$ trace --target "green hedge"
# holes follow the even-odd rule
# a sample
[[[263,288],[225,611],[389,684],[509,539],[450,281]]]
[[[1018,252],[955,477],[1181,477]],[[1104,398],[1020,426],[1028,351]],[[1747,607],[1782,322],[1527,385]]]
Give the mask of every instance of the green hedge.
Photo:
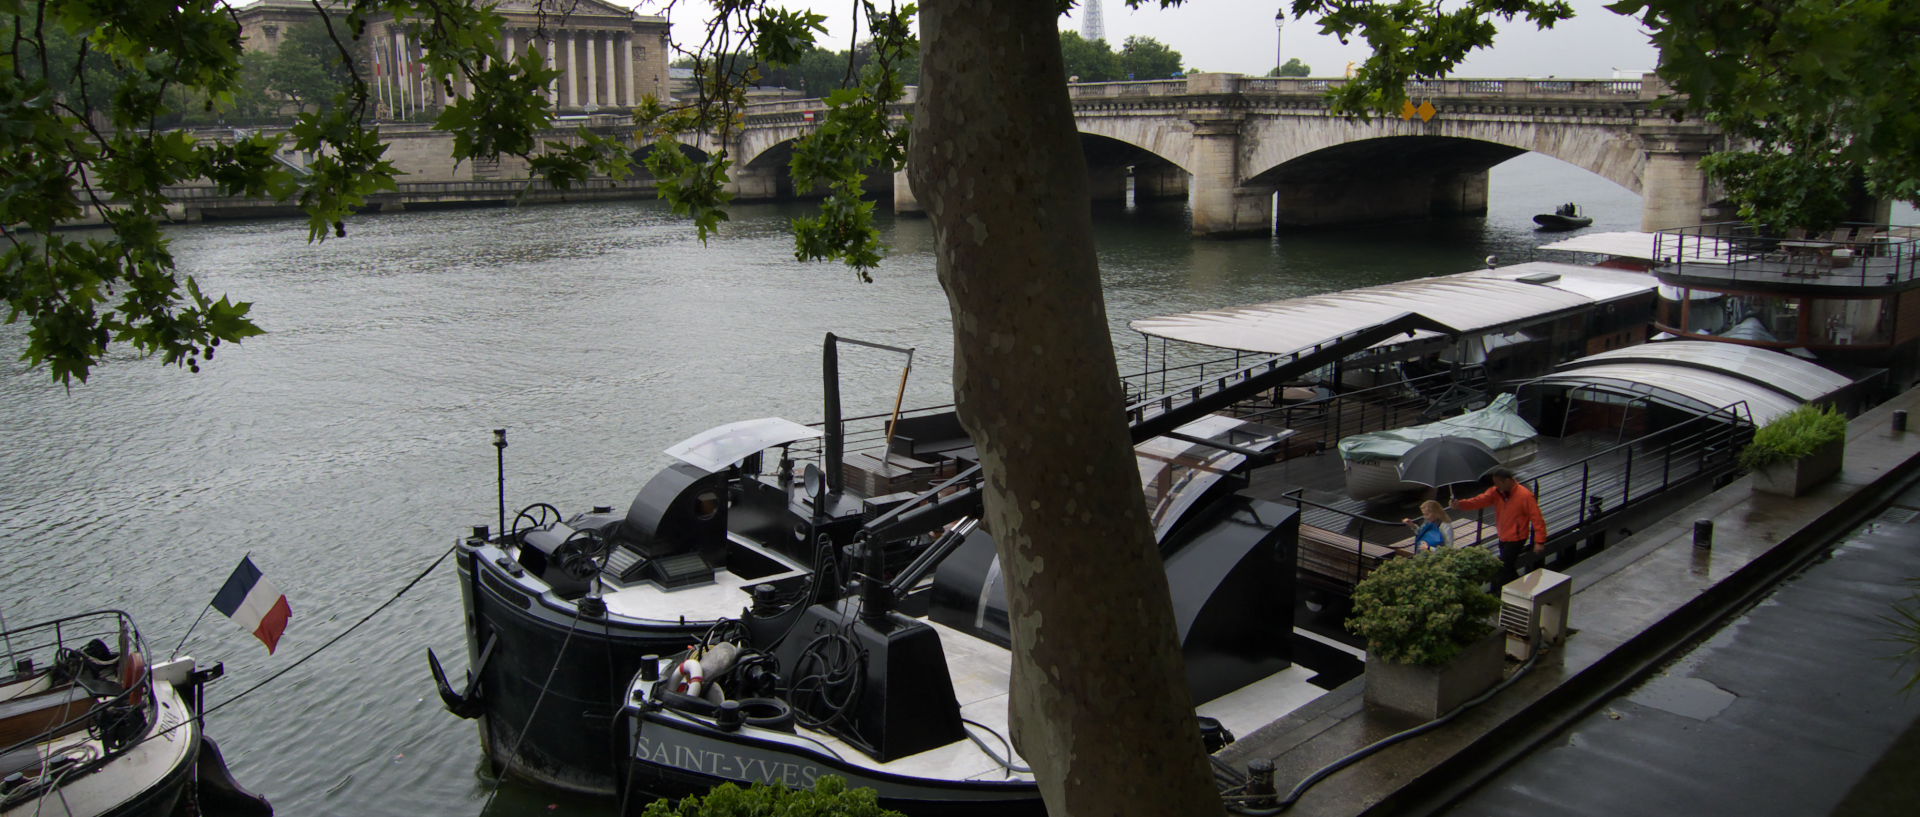
[[[1832,407],[1807,404],[1774,418],[1756,432],[1752,441],[1739,455],[1739,464],[1750,471],[1807,457],[1823,445],[1846,437],[1847,419]]]
[[[1353,616],[1347,621],[1353,632],[1366,638],[1370,655],[1399,663],[1432,665],[1446,663],[1492,630],[1490,618],[1499,608],[1499,600],[1483,588],[1499,569],[1499,559],[1483,547],[1445,548],[1410,558],[1394,559],[1383,563],[1357,585],[1353,594]]]
[[[760,784],[743,789],[732,783],[721,784],[704,795],[693,795],[676,802],[663,799],[649,803],[641,817],[906,817],[899,812],[879,807],[875,791],[868,788],[849,788],[841,777],[829,775],[818,778],[812,790],[797,790]]]

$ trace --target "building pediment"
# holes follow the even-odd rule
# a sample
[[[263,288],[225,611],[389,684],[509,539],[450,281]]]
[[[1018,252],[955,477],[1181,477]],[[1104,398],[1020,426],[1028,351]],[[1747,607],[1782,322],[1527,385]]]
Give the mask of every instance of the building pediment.
[[[551,20],[587,17],[616,17],[622,19],[631,19],[634,15],[630,9],[599,0],[543,0],[539,3],[532,0],[503,0],[496,5],[496,11],[505,15],[544,15]]]

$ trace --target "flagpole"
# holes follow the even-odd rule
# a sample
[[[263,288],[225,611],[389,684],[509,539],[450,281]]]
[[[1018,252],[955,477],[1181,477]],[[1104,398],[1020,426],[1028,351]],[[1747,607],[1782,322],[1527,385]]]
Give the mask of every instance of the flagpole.
[[[6,626],[3,612],[0,612],[0,633],[6,633],[6,650],[9,655],[15,654],[11,642],[11,638],[10,629]]]
[[[208,610],[212,609],[212,603],[210,600],[201,610],[199,615],[183,636],[179,643],[169,656],[169,660],[176,658],[186,642],[191,633],[204,618]],[[243,556],[243,560],[251,557],[251,551],[247,551]]]
[[[211,603],[204,605],[199,615],[183,636],[179,643],[169,656],[169,661],[177,657],[191,633],[204,618],[208,610],[211,609]]]

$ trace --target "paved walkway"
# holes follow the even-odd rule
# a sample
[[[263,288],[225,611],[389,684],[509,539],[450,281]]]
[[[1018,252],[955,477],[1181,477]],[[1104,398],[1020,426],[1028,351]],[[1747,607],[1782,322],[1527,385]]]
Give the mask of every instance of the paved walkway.
[[[1644,684],[1582,719],[1544,748],[1491,779],[1448,813],[1464,815],[1605,815],[1848,815],[1920,813],[1913,765],[1863,784],[1870,772],[1920,720],[1920,694],[1902,694],[1901,687],[1916,669],[1888,659],[1901,648],[1886,639],[1896,630],[1885,618],[1915,591],[1905,578],[1920,576],[1920,488],[1910,488],[1871,522],[1851,532],[1828,560],[1818,562]],[[1838,807],[1855,790],[1859,796]]]

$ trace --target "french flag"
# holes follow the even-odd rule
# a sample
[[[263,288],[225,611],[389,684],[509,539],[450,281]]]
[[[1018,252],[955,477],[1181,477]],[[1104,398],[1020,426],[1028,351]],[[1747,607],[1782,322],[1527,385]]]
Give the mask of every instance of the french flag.
[[[249,557],[244,557],[212,601],[212,606],[244,627],[249,628],[257,638],[263,642],[271,655],[291,616],[291,610],[286,598],[273,583],[265,578]]]

